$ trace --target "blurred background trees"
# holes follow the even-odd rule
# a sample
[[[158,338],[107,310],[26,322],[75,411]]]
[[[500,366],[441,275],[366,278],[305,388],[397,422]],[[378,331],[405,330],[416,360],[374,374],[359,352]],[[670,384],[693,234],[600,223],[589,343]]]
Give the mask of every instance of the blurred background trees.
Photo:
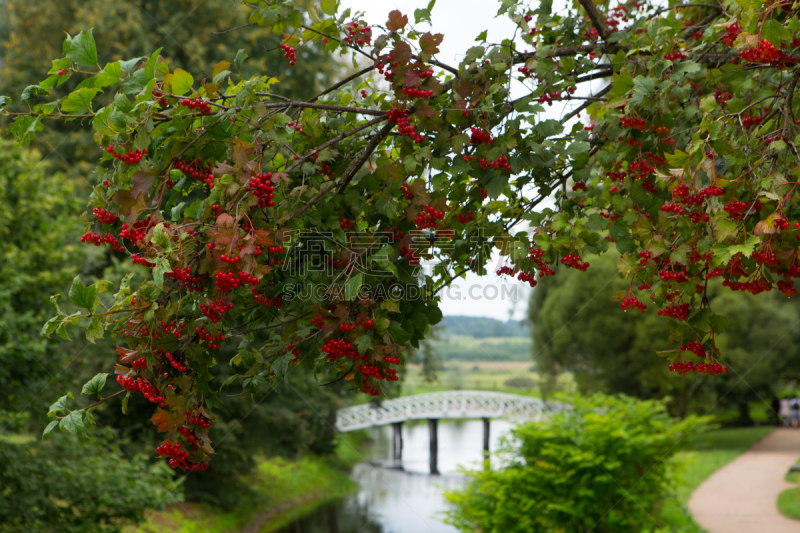
[[[722,356],[720,362],[729,367],[729,373],[713,377],[691,374],[680,376],[669,371],[665,361],[655,356],[654,352],[674,349],[667,341],[668,334],[665,322],[651,306],[644,314],[633,310],[623,312],[613,298],[616,291],[629,289],[615,269],[616,257],[612,252],[589,260],[592,266],[584,273],[563,268],[554,276],[542,279],[532,293],[529,310],[533,339],[533,355],[539,371],[546,375],[545,390],[552,389],[555,376],[562,372],[572,372],[581,392],[625,393],[640,398],[668,398],[671,413],[682,416],[699,410],[704,412],[712,406],[738,409],[740,423],[750,423],[749,404],[758,400],[769,405],[788,379],[796,378],[792,371],[800,362],[800,327],[797,302],[774,292],[757,296],[732,291],[715,282],[711,282],[710,301],[711,309],[731,319],[731,326],[718,341]],[[686,360],[698,360],[689,352],[683,352]],[[650,303],[645,292],[640,300]]]

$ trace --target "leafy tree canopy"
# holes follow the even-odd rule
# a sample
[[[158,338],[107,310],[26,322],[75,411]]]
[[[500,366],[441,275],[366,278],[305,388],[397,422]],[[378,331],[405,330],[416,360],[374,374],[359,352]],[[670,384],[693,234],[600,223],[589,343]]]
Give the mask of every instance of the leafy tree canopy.
[[[248,0],[250,24],[283,37],[284,61],[294,65],[311,44],[367,64],[360,72],[301,102],[282,95],[271,72],[241,76],[246,52],[201,69],[180,68],[158,47],[146,56],[104,61],[90,29],[69,36],[46,78],[16,96],[28,110],[8,112],[17,141],[28,144],[53,119],[89,121],[103,153],[90,205],[96,218],[83,240],[120,250],[152,271],[152,278],[138,285],[74,282],[64,307],[42,329],[45,337],[83,323],[90,341],[108,334],[117,340],[119,393],[141,394],[157,407],[152,420],[167,437],[159,450],[176,468],[205,469],[211,450],[207,432],[220,401],[214,381],[217,349],[227,342],[239,345],[232,362],[245,389],[275,382],[297,364],[325,380],[349,383],[366,393],[379,396],[405,358],[405,343],[415,346],[441,318],[436,296],[444,286],[469,271],[484,275],[492,250],[499,249],[510,263],[500,271],[532,285],[556,263],[586,271],[584,256],[614,248],[622,255],[616,270],[631,283],[621,296],[623,308],[646,310],[642,291],[671,325],[672,371],[722,374],[718,338],[732,323],[710,307],[707,280],[721,277],[727,289],[760,293],[776,288],[791,297],[798,274],[795,138],[797,16],[791,7],[759,3],[676,4],[660,8],[634,2],[599,6],[585,0],[556,13],[549,2],[533,5],[504,0],[497,11],[517,24],[516,34],[494,44],[481,35],[456,66],[435,59],[444,35],[419,29],[430,20],[433,3],[410,16],[394,10],[385,21],[369,21],[329,0],[300,7],[290,2]],[[66,396],[50,408],[64,430],[79,432],[91,426],[91,407],[80,409]],[[558,120],[542,116],[548,104],[569,99],[581,104]],[[591,97],[575,88],[600,77],[611,82]],[[80,81],[68,95],[53,99],[50,92],[64,80]],[[100,377],[87,384],[89,395],[103,394]],[[358,76],[369,76],[356,90],[342,88]],[[418,268],[423,259],[433,264],[423,275]],[[556,206],[542,209],[541,203],[552,196]],[[572,121],[583,111],[591,123]],[[527,221],[533,232],[518,230]]]

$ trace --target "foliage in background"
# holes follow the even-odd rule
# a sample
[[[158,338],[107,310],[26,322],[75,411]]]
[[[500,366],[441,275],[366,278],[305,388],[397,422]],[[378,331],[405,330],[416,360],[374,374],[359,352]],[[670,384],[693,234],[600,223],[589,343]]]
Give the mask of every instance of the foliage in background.
[[[552,414],[547,422],[525,425],[513,430],[513,437],[503,445],[499,455],[510,464],[499,469],[469,472],[471,480],[465,489],[449,493],[445,496],[455,507],[449,516],[450,522],[463,531],[495,531],[527,533],[566,531],[590,531],[624,533],[639,533],[645,529],[656,529],[660,524],[660,507],[669,495],[669,472],[667,461],[679,448],[685,437],[703,429],[704,420],[692,416],[678,423],[670,418],[663,404],[656,401],[641,401],[625,396],[613,397],[595,395],[586,398],[572,397],[568,399],[575,409]]]
[[[92,250],[77,245],[82,224],[78,217],[84,204],[76,195],[72,182],[43,161],[37,152],[24,149],[13,143],[0,140],[0,239],[3,243],[0,253],[0,433],[6,430],[18,431],[27,429],[20,419],[12,420],[16,413],[29,409],[38,411],[50,404],[53,398],[48,394],[40,395],[47,386],[55,386],[59,380],[68,381],[61,374],[62,366],[82,351],[87,341],[66,344],[58,337],[48,339],[41,336],[42,323],[52,311],[49,299],[51,294],[61,291],[92,256]]]
[[[163,463],[151,464],[144,456],[127,454],[124,443],[110,435],[91,440],[68,436],[60,436],[38,444],[9,444],[0,439],[0,533],[13,533],[24,531],[31,533],[117,533],[126,525],[139,523],[148,509],[158,509],[180,500],[179,482],[174,479],[171,470]]]
[[[493,318],[453,315],[448,315],[442,320],[441,327],[443,336],[466,335],[476,339],[495,337],[527,337],[530,335],[529,324],[526,320],[504,322]]]
[[[724,314],[731,320],[731,327],[717,339],[718,346],[724,347],[723,363],[731,370],[726,374],[712,377],[693,375],[680,376],[668,371],[662,360],[654,356],[655,352],[669,349],[667,325],[653,313],[642,314],[635,310],[622,313],[612,296],[628,286],[615,269],[615,258],[610,253],[591,260],[591,269],[583,273],[560,269],[558,275],[543,279],[532,293],[529,314],[533,337],[533,355],[539,371],[553,378],[558,372],[571,371],[582,392],[624,393],[641,398],[670,397],[670,408],[673,413],[682,415],[702,407],[704,413],[719,397],[721,404],[741,409],[741,422],[749,422],[749,402],[763,399],[769,402],[779,387],[781,378],[800,363],[800,351],[796,349],[800,334],[797,305],[780,294],[753,296],[742,292],[733,293],[713,282],[709,286],[709,305],[716,312]],[[698,360],[685,352],[685,357]]]

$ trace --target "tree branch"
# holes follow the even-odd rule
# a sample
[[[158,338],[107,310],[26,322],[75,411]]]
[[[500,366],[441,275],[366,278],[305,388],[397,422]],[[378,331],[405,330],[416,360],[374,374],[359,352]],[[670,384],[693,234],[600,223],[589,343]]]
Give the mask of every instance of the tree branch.
[[[602,14],[601,14],[592,0],[579,0],[579,2],[586,11],[592,23],[595,27],[603,40],[607,40],[611,36],[613,32],[609,26],[605,23],[605,19]]]
[[[268,109],[277,108],[290,108],[294,107],[299,108],[310,108],[338,112],[344,112],[357,113],[376,116],[385,116],[387,112],[365,108],[321,104],[289,100],[285,102],[270,104],[264,104],[261,106]],[[255,93],[259,96],[274,96],[267,93]]]

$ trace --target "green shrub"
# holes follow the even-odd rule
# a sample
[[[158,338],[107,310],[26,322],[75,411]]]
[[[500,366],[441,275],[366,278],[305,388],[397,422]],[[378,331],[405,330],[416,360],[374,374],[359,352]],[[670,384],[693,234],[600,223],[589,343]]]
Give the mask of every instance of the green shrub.
[[[449,513],[448,521],[464,531],[479,531],[483,533],[592,532],[626,533],[658,528],[662,503],[667,499],[669,474],[666,462],[677,451],[687,435],[702,430],[706,420],[692,417],[679,422],[669,417],[662,402],[640,401],[624,396],[613,397],[596,395],[588,398],[572,397],[566,400],[574,406],[573,410],[553,414],[549,421],[523,425],[513,431],[500,450],[499,456],[507,466],[501,469],[468,472],[472,478],[466,488],[445,495],[454,507]]]
[[[146,458],[140,455],[129,457],[121,446],[114,444],[110,435],[88,439],[52,434],[44,442],[15,445],[0,441],[0,533],[24,532],[31,533],[117,533],[126,525],[141,522],[147,509],[158,509],[179,499],[179,481],[174,480],[172,471],[163,463],[149,464]]]
[[[508,379],[504,382],[504,386],[510,388],[530,389],[535,387],[536,383],[532,378],[528,377],[513,377]]]

